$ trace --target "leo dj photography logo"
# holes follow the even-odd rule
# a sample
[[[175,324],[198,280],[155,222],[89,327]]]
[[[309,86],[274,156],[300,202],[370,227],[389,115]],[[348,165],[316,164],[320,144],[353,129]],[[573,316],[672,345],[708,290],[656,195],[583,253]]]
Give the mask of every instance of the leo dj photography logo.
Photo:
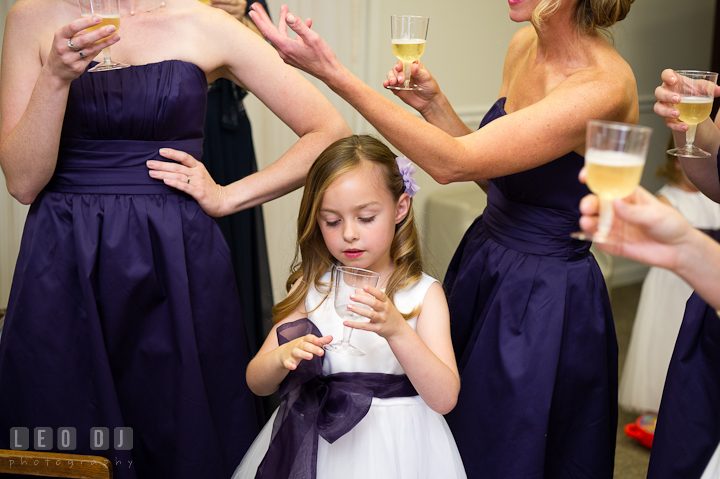
[[[73,427],[60,427],[55,433],[51,427],[37,427],[33,429],[32,442],[33,449],[37,451],[51,451],[54,445],[58,451],[75,451],[77,442],[77,430]],[[108,427],[98,427],[89,429],[90,449],[101,451],[107,450],[112,446],[116,450],[131,450],[133,446],[133,432],[131,427],[120,427],[114,428],[112,436]],[[31,443],[30,430],[26,427],[12,427],[10,431],[10,449],[28,451]]]

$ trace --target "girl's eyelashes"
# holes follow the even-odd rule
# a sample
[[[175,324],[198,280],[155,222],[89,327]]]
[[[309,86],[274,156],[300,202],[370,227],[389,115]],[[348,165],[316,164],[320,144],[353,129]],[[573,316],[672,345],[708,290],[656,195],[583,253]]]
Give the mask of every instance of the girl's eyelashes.
[[[340,220],[337,220],[333,221],[324,221],[326,222],[326,226],[331,227],[337,226],[340,222]]]
[[[359,217],[358,219],[361,223],[368,224],[372,223],[376,218],[375,214],[374,216],[368,217]],[[324,220],[325,223],[327,227],[334,227],[339,225],[341,220],[330,221],[328,220]]]
[[[373,217],[359,218],[359,220],[360,222],[365,223],[370,223],[374,221],[375,217],[376,216],[371,216]]]

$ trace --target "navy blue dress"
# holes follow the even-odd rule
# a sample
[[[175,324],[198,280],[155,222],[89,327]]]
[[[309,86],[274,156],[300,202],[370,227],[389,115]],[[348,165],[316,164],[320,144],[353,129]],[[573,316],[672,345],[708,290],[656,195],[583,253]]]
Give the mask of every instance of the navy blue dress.
[[[531,170],[490,180],[487,207],[466,233],[450,265],[445,281],[450,309],[452,338],[462,382],[457,407],[446,417],[456,439],[469,478],[612,478],[613,472],[617,416],[617,343],[605,281],[593,256],[589,252],[589,243],[572,240],[569,235],[578,229],[580,199],[590,191],[577,180],[584,161],[581,155],[571,152],[551,162]],[[489,110],[480,127],[504,115],[504,97]]]
[[[688,302],[669,367],[661,401],[648,472],[648,479],[699,478],[705,469],[720,441],[720,321],[714,309],[694,292]],[[720,158],[718,158],[718,171],[720,176]]]
[[[8,448],[10,427],[51,427],[76,427],[77,453],[107,456],[113,462],[115,479],[229,478],[259,430],[253,396],[246,385],[247,343],[228,248],[215,221],[204,213],[195,200],[149,177],[145,161],[159,158],[158,148],[171,146],[201,159],[207,90],[206,76],[198,66],[180,61],[169,61],[108,72],[83,74],[71,84],[55,175],[30,208],[12,286],[0,351],[0,448]],[[94,451],[90,448],[90,428],[132,427],[133,450]]]

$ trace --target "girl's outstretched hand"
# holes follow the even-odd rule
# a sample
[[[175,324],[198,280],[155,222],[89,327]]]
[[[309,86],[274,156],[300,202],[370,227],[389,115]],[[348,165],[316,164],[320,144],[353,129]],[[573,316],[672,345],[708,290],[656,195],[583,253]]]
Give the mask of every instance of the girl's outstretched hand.
[[[440,91],[440,89],[435,79],[419,60],[412,64],[411,69],[411,82],[418,85],[423,90],[400,90],[390,89],[398,98],[418,111],[422,113],[428,109],[435,99]],[[383,83],[384,87],[400,85],[404,84],[405,78],[403,71],[403,62],[399,60],[388,73],[387,78]]]
[[[355,329],[359,329],[374,332],[386,339],[388,339],[399,332],[408,324],[396,307],[389,299],[385,293],[379,289],[369,286],[364,286],[362,290],[358,289],[350,298],[355,301],[366,305],[373,309],[368,309],[360,306],[348,305],[349,309],[357,314],[368,318],[371,322],[344,321],[344,325]]]
[[[315,356],[320,357],[324,355],[324,349],[321,347],[331,342],[333,338],[330,335],[319,338],[311,333],[307,335],[293,340],[280,346],[280,359],[284,368],[295,371],[302,360],[310,360]]]
[[[261,5],[256,2],[251,5],[249,15],[264,37],[268,39],[278,52],[280,57],[288,64],[308,73],[325,81],[331,73],[339,64],[334,52],[318,34],[310,29],[313,20],[309,19],[304,23],[296,16],[289,13],[287,5],[282,5],[277,28],[273,23]],[[287,33],[288,25],[297,35],[295,39],[291,39]]]
[[[205,168],[204,164],[185,152],[169,148],[163,148],[159,150],[161,156],[173,160],[178,163],[153,160],[146,162],[147,166],[150,170],[149,175],[153,178],[164,181],[165,184],[188,194],[194,198],[208,215],[214,217],[220,217],[229,213],[226,205],[227,193],[225,187],[217,185]]]

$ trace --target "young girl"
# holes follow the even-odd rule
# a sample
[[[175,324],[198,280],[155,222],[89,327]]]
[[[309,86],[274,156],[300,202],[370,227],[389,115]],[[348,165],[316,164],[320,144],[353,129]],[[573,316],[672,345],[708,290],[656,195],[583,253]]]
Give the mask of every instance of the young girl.
[[[336,141],[321,154],[308,173],[298,221],[298,251],[288,283],[289,295],[273,309],[275,326],[247,370],[247,385],[258,395],[269,395],[279,388],[283,402],[248,451],[233,478],[339,477],[351,478],[466,478],[463,466],[452,435],[442,415],[454,408],[460,385],[450,335],[448,307],[440,283],[421,272],[422,263],[411,198],[417,189],[411,175],[415,170],[406,158],[397,158],[382,142],[369,136],[354,136]],[[352,297],[373,309],[355,308],[355,312],[371,320],[367,322],[343,321],[334,310],[334,264],[371,270],[381,274],[378,288],[366,286]],[[351,343],[367,353],[363,356],[349,356],[323,351],[323,346],[342,334],[343,325],[357,329]]]

